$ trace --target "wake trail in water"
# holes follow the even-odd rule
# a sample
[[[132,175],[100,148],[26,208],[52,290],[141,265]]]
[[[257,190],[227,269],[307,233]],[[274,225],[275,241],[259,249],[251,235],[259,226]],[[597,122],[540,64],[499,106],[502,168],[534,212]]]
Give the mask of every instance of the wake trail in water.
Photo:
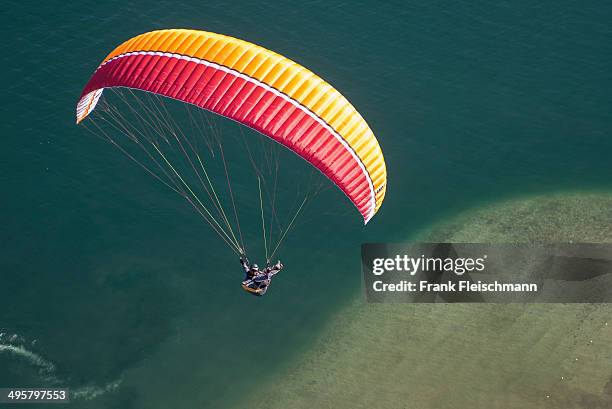
[[[102,386],[94,384],[85,385],[74,389],[70,387],[69,382],[61,379],[56,375],[56,365],[51,361],[28,349],[24,338],[16,334],[9,335],[0,331],[0,355],[5,354],[21,359],[30,366],[36,369],[39,377],[44,381],[56,387],[66,387],[70,389],[71,399],[92,400],[102,395],[115,390],[120,386],[123,380],[121,377]],[[34,340],[31,345],[37,344]]]
[[[38,368],[38,374],[47,381],[53,382],[57,380],[53,375],[56,366],[51,362],[46,360],[39,355],[26,349],[25,347],[20,345],[0,344],[0,353],[8,353],[22,358],[31,365]]]

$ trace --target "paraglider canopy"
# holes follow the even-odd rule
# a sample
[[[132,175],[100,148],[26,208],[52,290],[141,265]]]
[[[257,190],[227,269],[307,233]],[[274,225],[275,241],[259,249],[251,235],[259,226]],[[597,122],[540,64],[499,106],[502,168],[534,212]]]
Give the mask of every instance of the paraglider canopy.
[[[105,88],[124,87],[140,90],[182,101],[216,113],[252,128],[288,148],[317,168],[345,193],[362,215],[366,224],[374,215],[384,200],[387,180],[385,162],[379,144],[369,126],[353,106],[333,87],[304,67],[276,53],[251,43],[228,36],[197,30],[172,29],[149,32],[130,39],[119,46],[106,57],[86,85],[78,102],[76,112],[77,123],[81,122],[94,110]]]

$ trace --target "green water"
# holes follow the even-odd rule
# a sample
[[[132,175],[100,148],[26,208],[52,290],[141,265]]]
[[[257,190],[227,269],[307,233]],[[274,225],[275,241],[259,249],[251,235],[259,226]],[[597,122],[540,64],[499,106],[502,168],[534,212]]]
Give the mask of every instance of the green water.
[[[3,29],[2,122],[0,232],[0,386],[69,386],[82,396],[72,407],[112,408],[226,407],[239,401],[241,393],[271,378],[309,346],[328,318],[360,290],[359,244],[364,241],[390,241],[402,239],[461,210],[517,195],[578,189],[609,190],[611,177],[612,81],[612,6],[567,2],[337,2],[168,2],[10,2],[4,6],[0,16]],[[359,109],[377,135],[386,158],[389,175],[388,195],[381,211],[364,230],[360,218],[341,194],[330,192],[325,196],[342,210],[337,217],[317,217],[315,204],[280,253],[288,269],[263,300],[245,296],[238,287],[238,262],[180,198],[157,183],[113,149],[74,124],[74,107],[81,89],[101,59],[120,42],[141,32],[168,27],[199,28],[244,38],[281,53],[312,69],[337,87]],[[247,186],[251,169],[235,167],[233,178]],[[259,219],[251,217],[243,221],[246,230],[257,232]]]

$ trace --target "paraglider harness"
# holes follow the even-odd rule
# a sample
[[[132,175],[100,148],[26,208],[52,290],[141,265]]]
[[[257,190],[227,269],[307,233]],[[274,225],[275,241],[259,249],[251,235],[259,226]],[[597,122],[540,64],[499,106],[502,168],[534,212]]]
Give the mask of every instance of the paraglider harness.
[[[283,265],[279,260],[276,264],[272,265],[268,262],[265,269],[260,270],[256,264],[251,265],[248,259],[245,255],[240,256],[240,261],[245,273],[245,277],[241,284],[242,288],[246,291],[257,296],[262,296],[265,294],[271,283],[272,277],[282,270]]]

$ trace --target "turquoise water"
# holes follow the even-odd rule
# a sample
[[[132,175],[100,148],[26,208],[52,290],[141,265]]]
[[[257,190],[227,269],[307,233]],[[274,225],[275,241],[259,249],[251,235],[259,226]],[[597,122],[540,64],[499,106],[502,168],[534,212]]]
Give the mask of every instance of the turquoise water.
[[[95,2],[84,4],[10,2],[4,9],[2,121],[0,236],[0,386],[69,386],[82,397],[74,407],[225,407],[239,400],[240,390],[253,388],[306,348],[332,312],[360,289],[359,244],[363,241],[395,241],[463,209],[502,198],[531,193],[578,189],[609,190],[611,177],[612,81],[612,7],[562,2],[396,2],[278,2],[188,3],[162,2]],[[138,33],[166,27],[198,28],[241,37],[279,52],[308,67],[336,86],[363,114],[380,140],[389,171],[389,192],[381,211],[364,230],[359,217],[340,193],[328,192],[323,199],[336,203],[337,215],[316,215],[327,204],[315,203],[279,254],[288,267],[263,300],[245,296],[237,285],[240,277],[237,261],[185,203],[104,143],[74,124],[74,106],[81,89],[101,59],[117,44]],[[249,167],[234,169],[234,179],[253,186]],[[247,230],[257,232],[259,219],[253,216],[242,222]],[[236,132],[236,127],[223,124],[224,132]]]

